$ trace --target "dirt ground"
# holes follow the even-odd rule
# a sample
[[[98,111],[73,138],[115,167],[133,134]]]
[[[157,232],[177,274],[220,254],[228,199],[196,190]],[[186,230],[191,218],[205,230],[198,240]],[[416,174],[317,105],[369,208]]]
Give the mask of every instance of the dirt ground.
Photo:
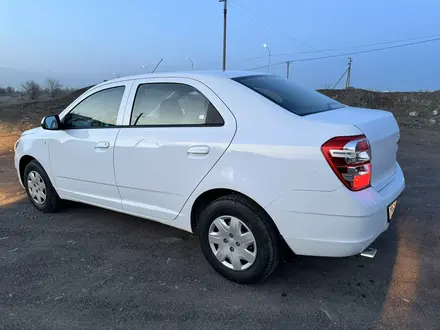
[[[402,125],[399,161],[405,174],[407,186],[398,202],[398,207],[390,228],[372,245],[379,250],[374,260],[356,257],[335,259],[329,258],[295,257],[283,263],[269,279],[260,285],[248,286],[232,283],[217,275],[205,260],[193,235],[160,224],[72,202],[58,214],[40,214],[24,199],[13,166],[13,144],[18,136],[19,129],[0,130],[0,329],[26,329],[30,328],[61,329],[93,328],[156,329],[265,329],[269,328],[288,329],[440,329],[440,315],[440,184],[439,157],[440,135],[437,129],[413,128]]]

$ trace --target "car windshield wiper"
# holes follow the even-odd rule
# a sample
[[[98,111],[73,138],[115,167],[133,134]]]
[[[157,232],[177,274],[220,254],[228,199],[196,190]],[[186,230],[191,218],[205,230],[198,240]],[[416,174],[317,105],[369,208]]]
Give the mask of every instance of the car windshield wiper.
[[[136,118],[134,123],[133,126],[137,126],[136,125],[138,121],[144,113],[140,113]]]

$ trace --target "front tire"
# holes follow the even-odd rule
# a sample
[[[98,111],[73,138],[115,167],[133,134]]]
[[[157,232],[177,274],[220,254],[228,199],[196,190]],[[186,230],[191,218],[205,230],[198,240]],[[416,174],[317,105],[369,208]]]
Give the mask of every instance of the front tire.
[[[212,202],[199,213],[198,235],[202,250],[207,260],[216,271],[228,279],[236,282],[249,284],[261,282],[273,272],[279,263],[281,251],[279,235],[271,219],[260,207],[246,197],[238,195],[228,195],[219,198]]]
[[[24,171],[23,181],[29,200],[31,201],[35,208],[44,213],[56,212],[61,206],[61,200],[50,181],[49,177],[41,165],[35,160],[33,160],[27,164]]]

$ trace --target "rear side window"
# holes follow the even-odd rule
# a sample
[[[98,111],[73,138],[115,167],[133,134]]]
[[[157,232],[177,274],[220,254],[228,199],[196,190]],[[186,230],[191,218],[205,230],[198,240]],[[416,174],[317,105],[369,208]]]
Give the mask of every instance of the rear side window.
[[[342,104],[318,92],[304,88],[286,79],[277,76],[269,75],[254,75],[250,76],[245,76],[232,79],[247,87],[289,111],[295,114],[302,116],[325,111],[332,110],[344,107]]]
[[[206,97],[193,87],[188,85],[173,83],[153,83],[140,85],[137,90],[131,116],[130,125],[135,126],[222,126],[224,122],[220,114]]]

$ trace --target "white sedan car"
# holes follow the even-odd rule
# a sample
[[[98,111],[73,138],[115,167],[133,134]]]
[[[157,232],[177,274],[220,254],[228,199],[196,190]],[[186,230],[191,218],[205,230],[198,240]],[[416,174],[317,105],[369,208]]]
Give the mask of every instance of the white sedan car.
[[[400,130],[391,112],[347,107],[317,92],[302,88],[288,80],[272,75],[243,72],[192,72],[143,75],[107,81],[91,88],[58,115],[43,117],[41,127],[24,132],[16,144],[15,163],[19,178],[34,206],[43,213],[59,209],[62,200],[73,200],[156,221],[197,234],[204,254],[213,268],[227,278],[242,283],[256,283],[270,275],[279,263],[282,243],[286,243],[296,255],[342,257],[360,254],[388,227],[398,197],[404,188],[404,178],[396,157]]]

